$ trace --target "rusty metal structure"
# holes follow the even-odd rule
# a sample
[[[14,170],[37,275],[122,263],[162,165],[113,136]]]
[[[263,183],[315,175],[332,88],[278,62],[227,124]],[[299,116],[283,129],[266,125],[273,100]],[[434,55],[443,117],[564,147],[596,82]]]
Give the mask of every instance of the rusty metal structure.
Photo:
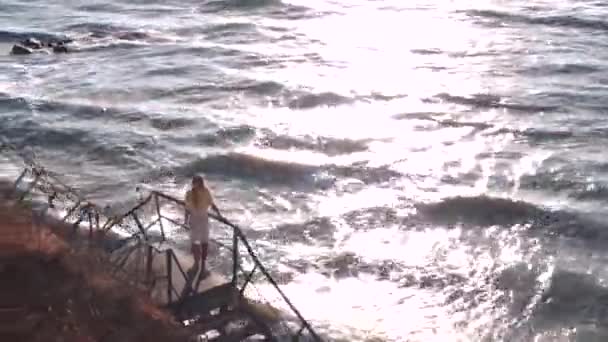
[[[185,210],[183,201],[162,192],[151,191],[130,209],[119,214],[109,214],[107,210],[84,198],[73,188],[63,183],[57,175],[35,162],[34,158],[26,158],[13,146],[0,140],[0,152],[16,156],[22,163],[21,172],[12,184],[14,194],[19,202],[28,201],[37,217],[56,217],[62,224],[71,226],[73,230],[72,243],[103,250],[107,253],[113,274],[146,291],[154,301],[165,307],[196,336],[204,336],[209,341],[246,341],[255,337],[265,341],[324,341],[288,298],[259,258],[240,227],[227,219],[213,214],[209,216],[228,233],[223,241],[211,239],[209,260],[211,271],[222,276],[225,281],[214,283],[209,287],[199,291],[200,279],[188,279],[183,263],[178,256],[174,241],[167,235],[188,228],[183,221],[171,215]],[[275,301],[267,300],[274,295]]]

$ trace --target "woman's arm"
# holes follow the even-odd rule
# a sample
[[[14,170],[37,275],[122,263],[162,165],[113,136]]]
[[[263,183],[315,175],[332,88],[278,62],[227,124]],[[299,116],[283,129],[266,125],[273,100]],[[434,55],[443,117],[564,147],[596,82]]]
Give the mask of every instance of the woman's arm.
[[[188,226],[188,222],[189,216],[190,215],[189,210],[191,198],[191,193],[192,192],[188,191],[185,196],[184,203],[185,201],[184,212],[184,225],[187,226]]]
[[[213,210],[217,213],[217,215],[221,217],[222,216],[218,208],[214,202],[213,201],[211,206]]]
[[[187,226],[188,226],[189,212],[188,208],[185,208],[184,215],[184,225]]]
[[[207,193],[209,197],[209,202],[211,205],[212,210],[214,210],[217,214],[217,215],[221,217],[222,216],[219,210],[219,209],[215,203],[214,199],[209,189],[207,189]]]

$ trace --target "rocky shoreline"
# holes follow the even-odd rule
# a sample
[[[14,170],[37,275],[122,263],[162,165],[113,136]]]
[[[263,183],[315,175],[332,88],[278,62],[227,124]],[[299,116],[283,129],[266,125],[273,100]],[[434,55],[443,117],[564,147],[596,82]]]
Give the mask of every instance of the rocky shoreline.
[[[0,280],[0,332],[0,341],[37,341],[91,342],[114,341],[185,342],[190,340],[192,333],[185,328],[168,313],[150,300],[144,291],[114,277],[107,265],[106,256],[92,249],[73,249],[63,235],[69,231],[68,225],[50,227],[51,222],[41,222],[27,205],[16,205],[6,193],[9,184],[0,181]]]

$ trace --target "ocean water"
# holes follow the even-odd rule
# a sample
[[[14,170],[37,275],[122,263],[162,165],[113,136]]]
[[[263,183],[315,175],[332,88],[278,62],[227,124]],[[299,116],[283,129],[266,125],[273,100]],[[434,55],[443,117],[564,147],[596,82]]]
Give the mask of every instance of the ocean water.
[[[182,196],[192,173],[205,175],[225,215],[243,226],[254,247],[269,268],[284,275],[282,286],[300,310],[329,341],[608,341],[608,223],[605,217],[608,192],[608,8],[603,1],[560,1],[228,0],[224,1],[162,0],[3,0],[0,4],[0,136],[27,151],[95,201],[125,207],[136,199],[135,187],[154,188]],[[65,36],[73,39],[70,53],[11,56],[8,51],[17,40],[31,37],[46,39]],[[12,164],[5,160],[1,169],[8,174]]]

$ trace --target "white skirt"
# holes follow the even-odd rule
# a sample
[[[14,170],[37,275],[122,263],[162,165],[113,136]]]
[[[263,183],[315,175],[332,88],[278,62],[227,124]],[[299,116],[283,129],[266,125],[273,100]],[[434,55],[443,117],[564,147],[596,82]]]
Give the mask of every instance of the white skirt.
[[[209,219],[207,213],[203,214],[197,213],[195,214],[191,214],[189,217],[190,234],[191,242],[194,244],[207,244],[209,241]]]

